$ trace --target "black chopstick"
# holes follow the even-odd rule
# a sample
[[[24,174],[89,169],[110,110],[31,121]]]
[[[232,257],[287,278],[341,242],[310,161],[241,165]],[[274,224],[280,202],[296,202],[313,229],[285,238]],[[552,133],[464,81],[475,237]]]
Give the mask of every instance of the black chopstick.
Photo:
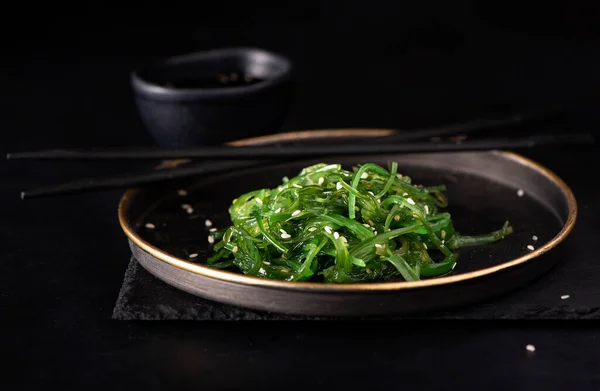
[[[317,148],[311,147],[288,147],[282,148],[264,147],[258,148],[262,153],[260,157],[279,158],[275,161],[290,160],[300,158],[330,156],[351,155],[357,156],[408,153],[448,152],[475,151],[530,148],[543,145],[575,143],[591,143],[595,141],[591,134],[568,134],[566,135],[547,135],[535,136],[513,139],[498,139],[476,140],[460,143],[413,143],[382,145],[368,145],[326,146]],[[135,186],[175,179],[194,176],[215,174],[236,170],[255,167],[262,164],[273,164],[268,161],[247,160],[234,162],[216,162],[212,164],[203,164],[195,166],[184,166],[135,174],[96,178],[92,178],[24,191],[20,194],[22,199],[104,189]],[[236,149],[248,149],[242,146]],[[178,157],[191,157],[183,155]]]
[[[97,151],[58,150],[12,154],[11,159],[93,159],[196,159],[219,160],[277,159],[306,158],[324,156],[397,153],[417,153],[447,151],[474,150],[485,150],[501,148],[520,148],[559,142],[591,142],[591,134],[558,134],[556,135],[539,135],[522,138],[508,139],[474,140],[466,144],[421,142],[403,143],[389,143],[375,144],[367,142],[360,144],[329,144],[293,146],[252,146],[232,147],[226,146],[204,147],[172,149],[152,149]]]
[[[69,150],[59,149],[29,152],[7,153],[6,160],[32,159],[81,160],[145,159],[176,159],[180,158],[213,159],[240,159],[266,157],[275,158],[286,156],[291,153],[295,157],[308,157],[332,152],[328,145],[323,145],[318,147],[303,146],[299,147],[288,147],[260,146],[238,147],[224,146],[169,149],[146,148],[124,149],[113,149]],[[426,139],[450,135],[465,134],[499,128],[506,128],[525,123],[530,124],[537,120],[551,118],[562,111],[548,109],[530,114],[522,114],[496,119],[479,119],[468,122],[422,129],[406,130],[389,135],[369,138],[369,142],[376,143],[381,140],[386,144]],[[351,146],[338,144],[334,148],[342,154],[353,154]],[[407,145],[405,149],[392,151],[395,152],[409,152],[415,145]],[[378,146],[372,145],[369,150],[363,152],[371,153],[378,150]],[[364,148],[354,143],[355,147],[362,150]]]
[[[79,193],[87,191],[139,186],[164,181],[179,179],[194,176],[211,175],[254,168],[271,163],[254,161],[239,161],[220,164],[209,164],[205,163],[197,164],[186,164],[176,167],[130,174],[124,174],[115,176],[92,178],[88,178],[34,189],[21,192],[21,198],[25,199],[66,194]]]

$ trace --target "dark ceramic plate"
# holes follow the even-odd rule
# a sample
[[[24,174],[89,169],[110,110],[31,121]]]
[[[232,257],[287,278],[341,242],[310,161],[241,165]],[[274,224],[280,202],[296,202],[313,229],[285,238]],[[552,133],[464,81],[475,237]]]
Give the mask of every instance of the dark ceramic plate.
[[[372,162],[384,165],[391,160],[399,162],[399,172],[412,177],[415,183],[430,185],[444,183],[448,187],[449,209],[458,231],[469,235],[498,229],[508,219],[516,231],[498,243],[461,249],[458,265],[450,275],[420,281],[350,284],[301,283],[275,281],[246,276],[234,271],[215,270],[202,265],[208,252],[206,219],[210,219],[216,227],[223,227],[229,223],[227,211],[231,201],[239,195],[256,188],[277,186],[283,176],[295,176],[303,166],[319,162],[315,160],[283,163],[259,168],[233,169],[225,175],[180,181],[141,190],[130,190],[124,196],[119,207],[119,218],[134,255],[143,267],[160,279],[189,293],[221,302],[262,310],[294,314],[325,316],[403,314],[465,304],[507,292],[541,275],[554,265],[560,254],[555,249],[573,229],[577,212],[576,200],[568,186],[554,174],[538,164],[513,153],[495,151],[483,152],[420,154],[400,156],[360,156],[319,160],[350,165],[359,163]],[[338,142],[342,139],[368,137],[389,134],[391,130],[333,130],[293,133],[241,141],[233,144]],[[190,215],[181,204],[190,204],[194,209]],[[178,194],[179,189],[186,189],[187,195]],[[181,161],[168,164],[187,164]]]

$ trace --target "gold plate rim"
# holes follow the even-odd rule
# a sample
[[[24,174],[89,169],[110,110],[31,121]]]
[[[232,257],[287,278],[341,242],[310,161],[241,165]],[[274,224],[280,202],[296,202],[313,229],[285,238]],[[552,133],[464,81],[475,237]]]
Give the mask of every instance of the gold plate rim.
[[[271,280],[220,270],[189,262],[168,253],[143,240],[135,231],[126,217],[126,212],[139,189],[127,189],[118,204],[118,219],[121,227],[128,239],[144,251],[156,258],[179,269],[210,278],[232,283],[290,290],[302,290],[334,292],[394,291],[447,285],[483,277],[521,265],[540,256],[556,247],[570,234],[576,222],[578,211],[576,199],[570,187],[554,172],[534,161],[516,153],[507,151],[495,151],[537,171],[553,182],[563,193],[567,199],[568,209],[567,219],[559,233],[545,244],[522,256],[494,266],[466,273],[417,281],[382,282],[347,284],[329,284],[310,282],[295,282]],[[281,133],[238,140],[227,143],[232,146],[245,146],[295,140],[337,137],[371,137],[391,135],[398,131],[391,129],[376,129],[356,128],[354,129],[333,129],[311,130]],[[173,160],[161,164],[160,168],[177,166],[187,160]]]

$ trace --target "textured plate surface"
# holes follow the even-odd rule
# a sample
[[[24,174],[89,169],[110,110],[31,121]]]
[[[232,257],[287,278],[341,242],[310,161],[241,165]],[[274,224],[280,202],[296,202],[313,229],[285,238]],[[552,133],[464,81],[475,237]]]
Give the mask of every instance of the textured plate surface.
[[[547,271],[558,259],[559,253],[552,251],[570,232],[575,222],[577,209],[573,194],[560,178],[537,164],[512,152],[482,152],[423,154],[399,156],[360,156],[274,164],[267,167],[234,169],[223,175],[179,181],[142,190],[130,190],[124,195],[119,208],[119,218],[134,255],[145,268],[157,277],[180,289],[205,298],[261,310],[308,315],[347,315],[400,314],[466,304],[514,289]],[[450,207],[457,232],[476,234],[498,229],[507,219],[513,224],[516,232],[498,243],[461,249],[458,265],[451,275],[422,281],[355,284],[294,283],[267,280],[245,276],[234,271],[221,271],[201,266],[208,253],[206,218],[213,221],[214,226],[222,227],[228,224],[227,210],[232,199],[245,192],[262,187],[273,187],[280,183],[282,177],[296,175],[302,167],[318,162],[341,163],[350,168],[352,164],[372,162],[384,165],[391,160],[399,162],[399,172],[412,177],[414,182],[426,185],[446,184]],[[332,130],[279,135],[243,141],[235,144],[337,142],[343,138],[367,137],[388,134],[391,130]],[[187,213],[181,204],[190,204],[195,211],[191,214]],[[188,194],[183,196],[177,192],[184,188]],[[536,248],[533,252],[526,248],[530,244]],[[516,194],[519,189],[523,190],[523,197]],[[155,228],[145,228],[150,222]],[[199,254],[191,259],[190,254]]]

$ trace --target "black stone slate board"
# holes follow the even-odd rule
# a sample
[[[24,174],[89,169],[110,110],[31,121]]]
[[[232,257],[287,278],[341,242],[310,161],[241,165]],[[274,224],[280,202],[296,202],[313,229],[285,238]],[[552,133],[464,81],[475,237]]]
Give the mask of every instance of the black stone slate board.
[[[202,320],[206,321],[249,320],[307,320],[334,319],[329,317],[308,317],[269,313],[236,307],[206,300],[176,289],[156,278],[147,271],[132,257],[125,275],[122,287],[113,312],[113,318],[120,320]],[[578,281],[574,279],[561,278],[572,266],[568,259],[563,259],[550,272],[523,288],[489,302],[461,308],[426,314],[418,314],[402,317],[395,316],[387,318],[371,317],[367,319],[417,319],[421,318],[438,319],[600,319],[600,302],[597,307],[583,304],[594,304],[589,300],[591,296],[581,297],[571,295],[568,299],[561,299],[561,296],[580,291],[577,286]]]

